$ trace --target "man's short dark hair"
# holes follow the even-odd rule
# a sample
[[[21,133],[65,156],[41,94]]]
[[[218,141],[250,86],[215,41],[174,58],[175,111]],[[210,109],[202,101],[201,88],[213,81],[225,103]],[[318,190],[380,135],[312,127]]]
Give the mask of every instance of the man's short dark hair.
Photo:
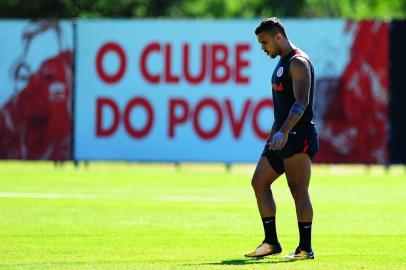
[[[287,38],[287,37],[284,26],[283,25],[278,18],[274,17],[270,18],[268,18],[263,20],[255,30],[255,34],[257,35],[263,32],[267,32],[273,35],[280,33],[285,37]]]

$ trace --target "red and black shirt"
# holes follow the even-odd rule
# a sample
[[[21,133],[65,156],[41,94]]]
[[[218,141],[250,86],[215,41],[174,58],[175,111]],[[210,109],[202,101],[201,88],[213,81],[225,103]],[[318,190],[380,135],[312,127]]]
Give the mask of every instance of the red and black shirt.
[[[299,56],[305,58],[309,63],[311,67],[311,78],[309,102],[308,106],[306,108],[304,113],[294,128],[297,127],[308,124],[315,124],[312,122],[313,114],[313,103],[314,81],[314,71],[313,66],[308,56],[299,49],[293,49],[288,55],[281,57],[272,75],[272,91],[274,106],[274,116],[276,127],[275,125],[276,130],[279,130],[287,118],[292,106],[295,101],[292,79],[289,73],[290,64],[293,59]]]

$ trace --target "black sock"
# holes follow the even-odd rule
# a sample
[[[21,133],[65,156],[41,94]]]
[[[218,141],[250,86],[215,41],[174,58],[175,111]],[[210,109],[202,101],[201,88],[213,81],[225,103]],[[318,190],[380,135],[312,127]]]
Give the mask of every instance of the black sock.
[[[262,218],[262,221],[264,229],[265,237],[264,242],[265,242],[269,244],[273,244],[274,245],[278,243],[278,240],[276,230],[276,225],[275,218],[274,216],[272,217],[268,217]]]
[[[312,222],[298,222],[299,231],[300,239],[299,248],[305,251],[309,252],[311,249],[311,234]]]

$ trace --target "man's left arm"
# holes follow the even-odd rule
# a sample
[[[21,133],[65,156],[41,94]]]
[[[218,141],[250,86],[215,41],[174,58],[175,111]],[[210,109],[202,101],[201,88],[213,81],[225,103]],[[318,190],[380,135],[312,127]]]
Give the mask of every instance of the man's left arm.
[[[289,114],[287,118],[282,126],[279,131],[276,132],[270,144],[269,148],[273,150],[279,150],[283,148],[287,141],[289,133],[293,127],[297,124],[300,119],[305,111],[309,102],[310,89],[311,79],[310,66],[309,62],[305,59],[301,57],[296,57],[298,58],[293,59],[290,65],[289,73],[292,79],[293,88],[293,92],[295,97],[295,101],[292,106]]]

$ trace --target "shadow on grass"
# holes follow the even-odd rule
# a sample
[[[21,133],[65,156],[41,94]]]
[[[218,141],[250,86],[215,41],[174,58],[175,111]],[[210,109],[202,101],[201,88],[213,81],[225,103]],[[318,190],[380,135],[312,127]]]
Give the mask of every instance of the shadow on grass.
[[[252,259],[246,258],[248,259],[237,259],[225,260],[218,262],[211,262],[196,264],[187,264],[188,266],[193,265],[243,265],[264,264],[272,264],[287,263],[291,263],[296,262],[292,260],[278,259],[277,258],[271,259],[267,258],[259,259]]]

